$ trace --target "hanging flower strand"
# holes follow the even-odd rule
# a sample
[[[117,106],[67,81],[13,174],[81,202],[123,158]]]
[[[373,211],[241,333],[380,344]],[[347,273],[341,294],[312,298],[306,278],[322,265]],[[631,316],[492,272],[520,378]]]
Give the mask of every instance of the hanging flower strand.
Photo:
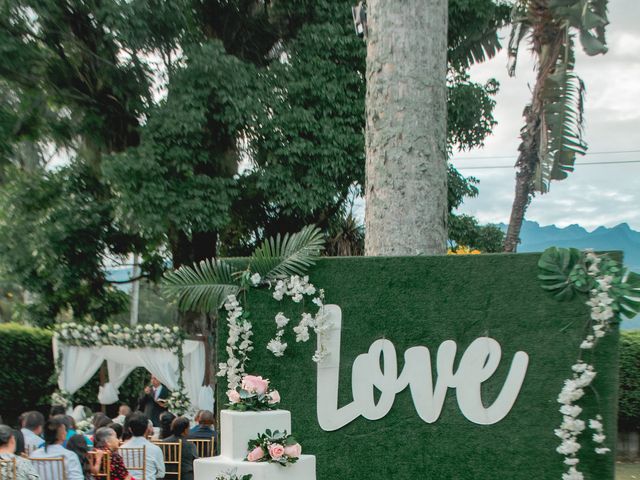
[[[312,303],[319,308],[316,313],[302,312],[300,322],[292,329],[296,335],[296,342],[306,342],[310,339],[309,328],[318,336],[318,346],[312,358],[313,362],[319,362],[328,354],[324,340],[328,326],[324,309],[324,289],[317,290],[315,286],[309,282],[309,277],[294,275],[287,279],[277,281],[272,295],[275,300],[282,301],[285,297],[289,297],[296,303],[303,302],[306,295],[312,297]],[[277,329],[275,337],[268,342],[267,349],[277,357],[283,356],[288,344],[282,341],[285,327],[290,321],[280,311],[275,318]]]
[[[569,469],[562,475],[563,480],[584,480],[583,473],[578,470],[579,459],[577,454],[581,447],[579,436],[586,428],[586,422],[578,418],[583,410],[575,403],[585,395],[585,388],[591,385],[597,374],[594,367],[579,358],[572,368],[573,373],[571,378],[566,380],[557,400],[561,405],[560,412],[563,416],[562,424],[554,433],[562,440],[556,451],[565,457],[564,463]],[[590,322],[589,331],[580,345],[581,351],[594,350],[600,340],[610,331],[612,323],[618,320],[615,308],[616,300],[612,294],[612,288],[615,280],[613,275],[607,272],[616,272],[620,270],[611,264],[611,259],[603,268],[603,258],[588,250],[584,255],[586,270],[582,276],[576,274],[574,280],[577,286],[589,285],[589,299],[586,303],[590,308]],[[610,453],[610,448],[604,446],[605,437],[602,415],[596,415],[595,419],[589,419],[589,428],[595,432],[592,436],[592,440],[596,445],[594,451],[598,454]]]
[[[249,352],[253,350],[253,344],[251,337],[253,334],[251,322],[246,318],[242,318],[245,314],[242,307],[237,299],[235,295],[229,295],[224,303],[224,307],[227,313],[228,336],[226,350],[228,357],[227,361],[218,365],[219,370],[217,375],[223,377],[227,377],[228,389],[235,389],[240,383],[245,373],[245,366],[248,359]]]

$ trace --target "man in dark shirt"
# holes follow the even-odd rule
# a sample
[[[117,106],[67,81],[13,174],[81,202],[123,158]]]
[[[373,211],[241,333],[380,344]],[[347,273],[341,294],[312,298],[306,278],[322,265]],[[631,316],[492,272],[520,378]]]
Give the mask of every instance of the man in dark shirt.
[[[189,433],[189,438],[194,439],[214,439],[214,444],[217,450],[218,441],[217,440],[217,433],[214,427],[214,414],[210,411],[205,410],[199,412],[197,427],[192,428]],[[207,451],[207,456],[212,455]]]

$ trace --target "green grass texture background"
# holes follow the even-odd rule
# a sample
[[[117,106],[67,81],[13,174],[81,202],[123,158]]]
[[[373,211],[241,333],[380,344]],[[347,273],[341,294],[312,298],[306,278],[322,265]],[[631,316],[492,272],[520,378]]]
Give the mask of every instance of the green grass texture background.
[[[515,352],[521,350],[529,354],[528,370],[519,397],[509,414],[497,424],[485,426],[472,423],[461,414],[453,390],[449,388],[440,419],[429,425],[417,416],[408,388],[397,395],[391,411],[381,420],[370,421],[361,417],[333,433],[320,430],[316,414],[316,366],[311,358],[315,349],[315,335],[306,343],[296,343],[292,327],[298,323],[303,306],[286,299],[278,303],[266,288],[250,290],[245,297],[254,332],[254,346],[247,372],[267,377],[282,395],[281,408],[292,411],[293,432],[306,453],[317,456],[317,480],[358,479],[515,480],[562,479],[563,456],[554,451],[561,441],[553,433],[563,420],[556,400],[565,379],[571,376],[571,368],[580,354],[579,345],[586,334],[589,314],[585,296],[577,296],[571,301],[561,302],[542,289],[537,278],[539,254],[498,255],[434,257],[348,258],[322,258],[309,272],[310,282],[326,291],[326,304],[338,304],[342,310],[342,325],[339,407],[351,402],[351,366],[357,355],[367,352],[371,342],[383,337],[392,341],[396,349],[400,373],[405,349],[422,344],[430,349],[434,384],[437,348],[449,338],[458,344],[455,366],[469,344],[478,337],[489,336],[501,343],[502,357],[498,370],[482,387],[484,405],[488,407],[501,389]],[[604,417],[606,445],[615,451],[618,369],[618,333],[617,328],[601,340],[594,352],[583,352],[583,359],[595,365],[598,375],[579,404],[585,409],[581,417],[586,420],[600,413]],[[580,469],[588,480],[609,480],[614,478],[614,454],[596,455],[589,429],[581,434]],[[289,345],[284,357],[276,358],[265,347],[276,331],[274,317],[280,310],[291,319],[284,338]],[[223,315],[218,324],[219,359],[225,361],[226,319]],[[227,403],[225,379],[219,379],[217,406]],[[314,312],[318,309],[306,298],[304,309]]]

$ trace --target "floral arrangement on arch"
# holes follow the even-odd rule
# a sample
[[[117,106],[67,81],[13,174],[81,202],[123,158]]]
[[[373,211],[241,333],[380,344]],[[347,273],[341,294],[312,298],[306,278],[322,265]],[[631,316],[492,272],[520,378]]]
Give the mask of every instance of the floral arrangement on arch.
[[[170,396],[167,399],[165,405],[168,411],[169,411],[177,416],[181,416],[187,413],[191,410],[191,403],[189,397],[184,389],[177,389],[179,390],[172,391]]]
[[[245,460],[251,462],[262,462],[277,463],[283,466],[297,462],[302,452],[302,448],[292,435],[288,435],[286,431],[282,432],[277,430],[272,432],[268,428],[265,433],[261,434],[255,439],[248,441],[248,453]]]
[[[571,377],[565,380],[561,391],[557,398],[562,419],[560,426],[554,432],[561,442],[556,451],[563,456],[567,471],[562,475],[563,480],[584,480],[584,476],[578,468],[580,460],[577,455],[582,446],[579,436],[588,428],[592,431],[591,440],[595,453],[602,455],[609,453],[611,449],[605,445],[606,436],[604,432],[603,418],[599,414],[587,421],[579,417],[584,410],[577,403],[587,394],[587,387],[593,388],[592,384],[597,374],[595,366],[582,357],[595,349],[599,341],[611,330],[611,326],[620,322],[624,316],[631,318],[640,311],[640,275],[627,270],[618,262],[607,255],[599,255],[590,250],[583,252],[576,249],[552,248],[545,250],[538,263],[541,272],[538,277],[542,283],[542,288],[554,293],[557,300],[566,300],[572,298],[578,293],[589,297],[586,303],[590,310],[586,336],[580,345],[578,357],[572,368]]]
[[[266,239],[252,254],[245,269],[235,269],[231,263],[220,260],[205,260],[191,266],[183,266],[165,275],[163,289],[165,296],[176,302],[179,309],[185,311],[197,311],[208,314],[214,313],[223,308],[226,313],[228,333],[226,350],[227,360],[218,365],[218,376],[226,377],[228,390],[236,390],[246,375],[246,367],[250,353],[254,350],[252,324],[246,309],[246,291],[251,288],[267,288],[273,291],[272,295],[275,300],[282,301],[286,298],[302,306],[299,319],[292,328],[296,336],[296,343],[309,341],[311,330],[318,336],[318,346],[311,359],[317,362],[327,355],[324,339],[328,326],[324,312],[324,290],[316,288],[305,274],[307,269],[314,264],[324,247],[324,237],[320,229],[314,226],[307,226],[298,233]],[[275,336],[264,346],[277,357],[283,356],[288,346],[284,339],[285,329],[292,321],[281,312],[275,316]],[[314,311],[307,311],[305,297],[310,298]]]
[[[226,392],[229,402],[226,406],[231,410],[242,411],[263,411],[276,409],[280,401],[280,396],[277,390],[269,388],[269,379],[264,379],[260,376],[246,375],[242,380],[241,385]]]

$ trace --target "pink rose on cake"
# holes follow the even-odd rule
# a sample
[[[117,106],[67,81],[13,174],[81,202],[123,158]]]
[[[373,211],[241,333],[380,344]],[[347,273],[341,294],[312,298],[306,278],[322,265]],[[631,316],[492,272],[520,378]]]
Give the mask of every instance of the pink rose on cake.
[[[285,449],[283,445],[276,443],[273,443],[268,446],[269,454],[273,460],[279,460],[284,454]]]
[[[243,378],[242,385],[242,389],[243,389],[250,393],[256,393],[262,395],[266,393],[270,382],[266,379],[264,379],[260,376],[247,375]]]
[[[236,403],[240,402],[240,394],[235,390],[230,390],[226,393],[228,398],[231,403]]]
[[[268,394],[269,398],[269,404],[272,404],[279,403],[281,400],[279,392],[277,390],[273,390]]]
[[[284,449],[284,454],[291,458],[298,458],[301,454],[301,445],[297,443],[296,444],[287,446]]]
[[[259,446],[255,448],[247,455],[247,460],[251,462],[255,462],[263,458],[265,454],[264,450]]]

